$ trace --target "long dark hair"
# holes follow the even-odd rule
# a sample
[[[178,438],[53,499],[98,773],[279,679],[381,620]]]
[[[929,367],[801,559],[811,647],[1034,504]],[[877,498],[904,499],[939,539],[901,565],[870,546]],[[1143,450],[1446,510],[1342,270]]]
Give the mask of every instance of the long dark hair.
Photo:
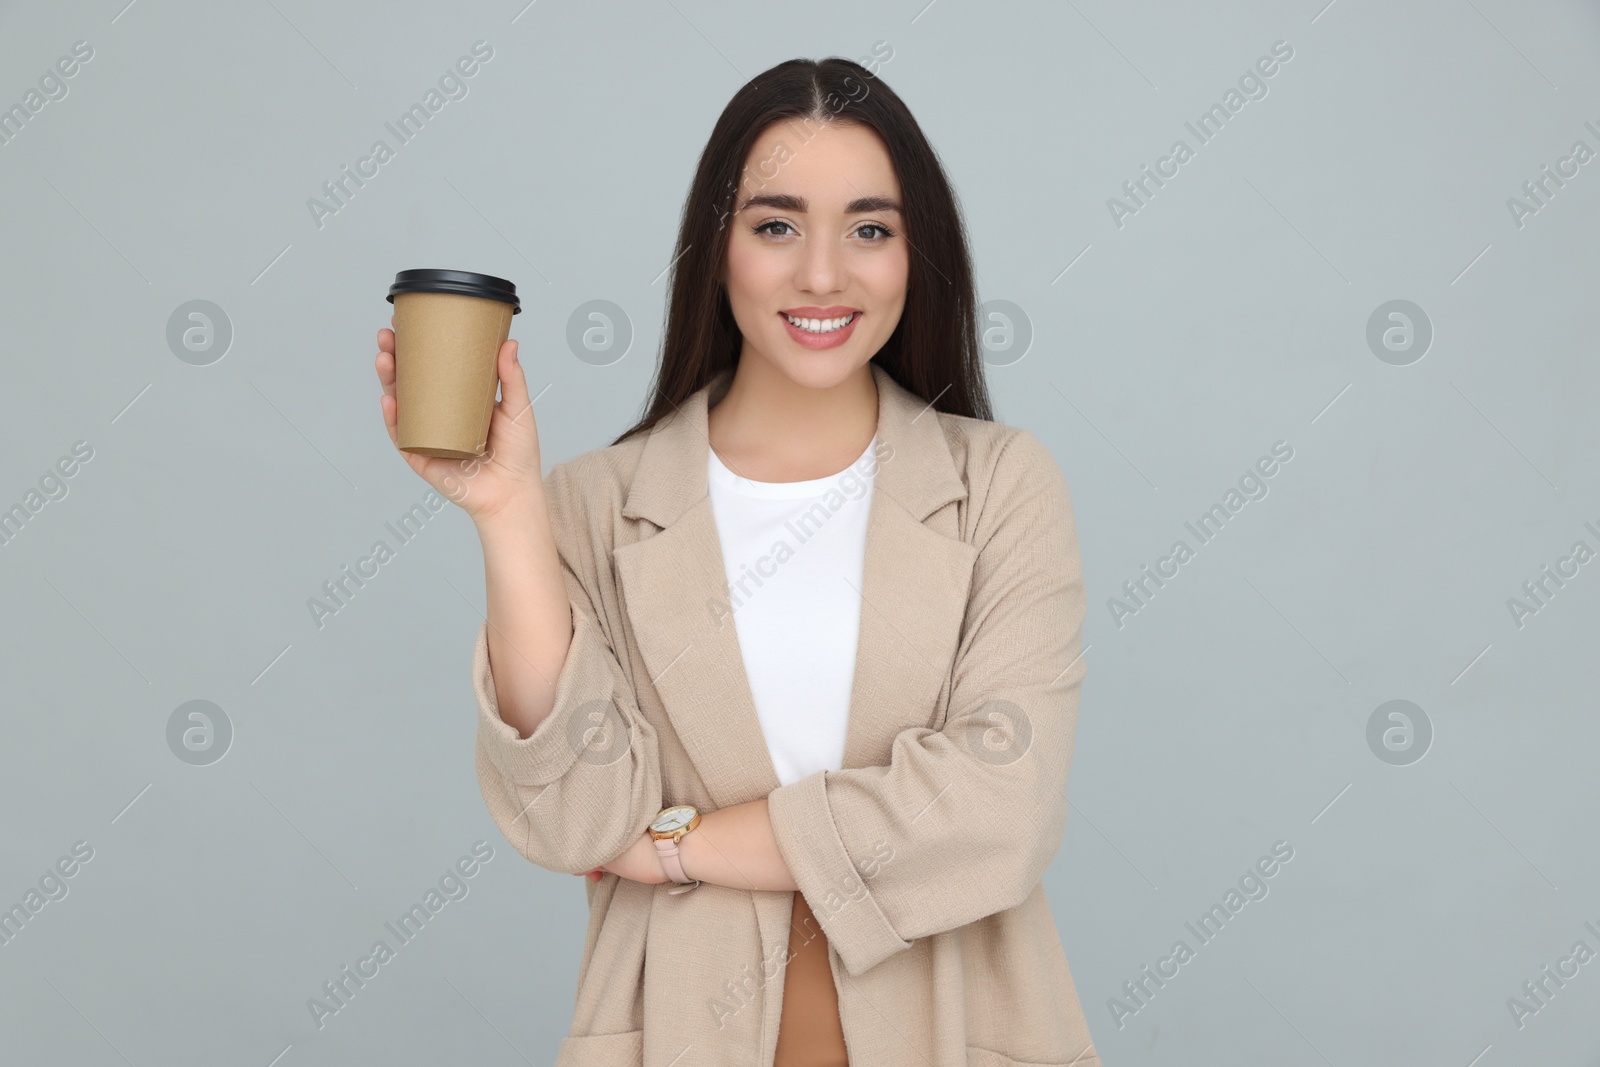
[[[700,157],[683,212],[671,271],[665,339],[644,416],[612,444],[649,430],[723,370],[736,366],[743,341],[720,278],[728,244],[728,225],[748,154],[764,130],[775,122],[794,118],[806,123],[854,123],[873,129],[885,144],[902,189],[903,233],[911,248],[906,298],[899,323],[873,359],[898,383],[941,411],[992,421],[976,318],[976,294],[964,225],[956,197],[935,152],[902,100],[876,75],[852,60],[831,57],[818,61],[797,58],[776,65],[743,85],[722,112]]]

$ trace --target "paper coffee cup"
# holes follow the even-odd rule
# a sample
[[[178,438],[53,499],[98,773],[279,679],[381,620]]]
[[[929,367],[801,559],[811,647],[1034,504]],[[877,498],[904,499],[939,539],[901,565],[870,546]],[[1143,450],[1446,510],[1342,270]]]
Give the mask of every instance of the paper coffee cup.
[[[521,311],[513,282],[484,274],[446,269],[400,270],[386,297],[394,306],[398,448],[418,455],[466,459],[484,454],[497,384],[497,354],[509,335],[511,316]]]

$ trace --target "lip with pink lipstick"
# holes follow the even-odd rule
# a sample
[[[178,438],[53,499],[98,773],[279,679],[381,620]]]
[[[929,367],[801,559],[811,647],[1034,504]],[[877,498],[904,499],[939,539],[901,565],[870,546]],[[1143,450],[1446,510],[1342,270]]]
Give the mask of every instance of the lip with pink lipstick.
[[[823,308],[808,306],[788,309],[778,312],[791,338],[804,347],[815,349],[824,349],[839,346],[848,340],[862,314],[858,309],[840,305]],[[801,325],[791,320],[800,320]],[[840,325],[839,320],[847,320]]]

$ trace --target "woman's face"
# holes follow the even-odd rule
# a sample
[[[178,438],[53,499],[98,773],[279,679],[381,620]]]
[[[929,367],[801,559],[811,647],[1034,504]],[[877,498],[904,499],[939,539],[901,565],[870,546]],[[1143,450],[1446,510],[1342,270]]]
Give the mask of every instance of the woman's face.
[[[825,389],[845,381],[862,368],[892,335],[904,307],[909,260],[900,205],[901,190],[885,145],[874,131],[857,124],[808,125],[787,120],[764,131],[748,158],[733,207],[724,278],[733,314],[744,338],[740,359],[762,359],[795,384]],[[789,318],[812,320],[794,325]]]

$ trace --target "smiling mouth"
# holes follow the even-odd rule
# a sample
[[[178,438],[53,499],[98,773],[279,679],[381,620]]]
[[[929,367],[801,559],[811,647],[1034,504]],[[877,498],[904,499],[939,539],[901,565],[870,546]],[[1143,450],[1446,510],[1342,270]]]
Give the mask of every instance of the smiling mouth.
[[[796,317],[784,312],[779,312],[791,325],[808,333],[819,335],[827,335],[852,324],[860,315],[861,311],[855,311],[846,316],[821,319]]]

